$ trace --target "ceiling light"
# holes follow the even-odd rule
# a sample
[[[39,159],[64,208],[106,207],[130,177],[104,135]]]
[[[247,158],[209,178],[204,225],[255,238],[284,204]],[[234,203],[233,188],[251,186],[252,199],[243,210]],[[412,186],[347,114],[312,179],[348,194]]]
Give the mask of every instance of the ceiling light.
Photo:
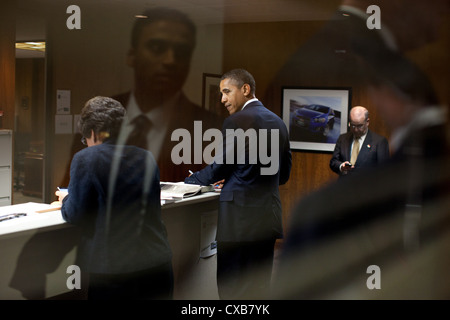
[[[45,42],[35,42],[30,41],[26,42],[16,42],[16,44],[15,46],[17,49],[28,50],[40,51],[45,52]]]

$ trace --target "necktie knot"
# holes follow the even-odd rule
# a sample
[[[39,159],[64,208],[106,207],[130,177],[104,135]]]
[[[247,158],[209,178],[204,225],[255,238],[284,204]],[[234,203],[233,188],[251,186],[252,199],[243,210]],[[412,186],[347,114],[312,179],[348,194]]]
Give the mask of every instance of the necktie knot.
[[[146,116],[141,114],[132,120],[130,123],[134,127],[127,140],[126,144],[130,145],[134,145],[138,147],[146,149],[147,147],[147,136],[152,124],[150,120]]]
[[[133,119],[131,122],[132,125],[136,128],[138,128],[142,130],[147,130],[147,132],[150,128],[151,122],[146,116],[141,114]]]

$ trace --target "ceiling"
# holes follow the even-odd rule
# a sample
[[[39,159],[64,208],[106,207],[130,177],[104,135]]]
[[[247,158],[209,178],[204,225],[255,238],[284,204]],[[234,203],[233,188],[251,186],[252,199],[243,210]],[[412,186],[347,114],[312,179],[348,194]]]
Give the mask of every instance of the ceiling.
[[[45,20],[56,14],[61,14],[61,8],[66,8],[73,3],[80,7],[82,16],[84,10],[96,9],[121,12],[125,15],[133,15],[138,14],[147,8],[162,6],[174,7],[188,14],[197,24],[212,24],[223,23],[285,21],[312,20],[326,20],[336,8],[340,1],[334,0],[77,0],[73,1],[61,0],[17,0],[18,15],[17,20],[17,40],[34,40],[45,37]]]
[[[73,1],[61,0],[17,0],[16,41],[45,40],[45,29],[46,21],[56,14],[66,14],[65,9],[72,4],[79,5],[82,19],[84,10],[105,10],[131,16],[141,13],[145,9],[160,6],[173,7],[188,14],[197,24],[203,25],[223,23],[256,22],[290,21],[309,20],[327,20],[340,1],[334,0],[77,0]],[[16,57],[43,57],[43,53],[24,50],[16,50]]]

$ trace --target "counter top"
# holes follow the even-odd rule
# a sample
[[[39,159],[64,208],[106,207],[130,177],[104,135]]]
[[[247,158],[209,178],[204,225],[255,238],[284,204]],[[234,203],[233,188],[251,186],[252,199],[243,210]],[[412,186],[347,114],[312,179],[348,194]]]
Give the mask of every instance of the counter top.
[[[44,230],[43,229],[59,228],[63,226],[69,227],[70,226],[62,217],[59,207],[48,204],[42,203],[29,202],[26,203],[0,207],[0,217],[5,215],[19,213],[26,213],[26,216],[22,216],[8,220],[0,221],[0,237],[4,237],[15,234],[13,233],[32,231],[36,229]],[[162,204],[162,210],[171,208],[203,202],[219,197],[220,192],[209,192],[169,203]]]
[[[212,192],[208,192],[197,195],[180,200],[175,200],[177,201],[162,204],[162,209],[168,208],[172,208],[178,206],[189,204],[193,204],[195,203],[202,202],[213,199],[214,198],[218,198],[220,195],[220,191],[216,191]]]
[[[37,229],[48,228],[61,225],[66,223],[62,217],[61,213],[58,207],[55,207],[48,204],[30,202],[26,203],[13,205],[0,207],[0,216],[17,213],[26,213],[26,216],[23,216],[0,222],[0,236],[21,232]],[[40,213],[36,211],[47,210],[49,209],[54,209],[51,211]]]

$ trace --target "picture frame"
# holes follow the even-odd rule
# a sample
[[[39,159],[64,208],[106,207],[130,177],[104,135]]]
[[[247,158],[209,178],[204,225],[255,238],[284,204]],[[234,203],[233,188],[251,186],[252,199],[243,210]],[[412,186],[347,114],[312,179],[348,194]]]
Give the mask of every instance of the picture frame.
[[[282,117],[288,129],[291,148],[293,150],[304,150],[328,152],[333,152],[339,135],[347,132],[348,124],[349,109],[351,104],[351,87],[330,88],[282,87]]]
[[[221,116],[225,118],[228,114],[227,110],[223,106],[221,102],[220,83],[221,75],[209,73],[203,73],[202,86],[202,106],[203,108]]]

